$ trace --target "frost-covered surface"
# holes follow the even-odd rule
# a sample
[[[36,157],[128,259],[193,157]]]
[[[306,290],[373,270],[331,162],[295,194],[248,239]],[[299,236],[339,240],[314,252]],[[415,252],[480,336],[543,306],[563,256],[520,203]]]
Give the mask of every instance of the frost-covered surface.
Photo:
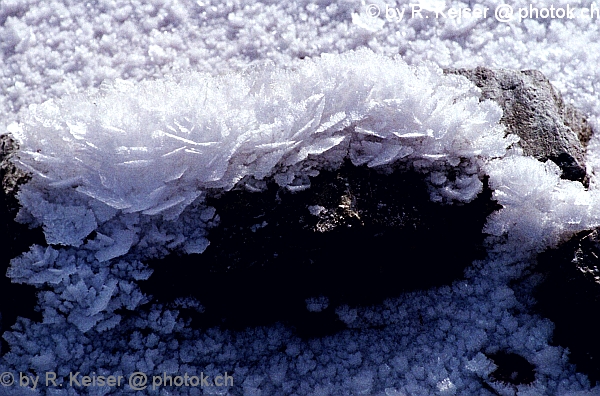
[[[594,394],[583,376],[574,373],[562,348],[548,346],[553,324],[528,313],[529,306],[517,300],[508,282],[520,278],[535,254],[577,232],[600,224],[600,207],[595,177],[588,192],[578,183],[560,179],[556,166],[520,156],[496,124],[500,116],[497,106],[477,102],[477,91],[462,78],[442,76],[437,66],[467,67],[478,66],[539,69],[598,126],[600,103],[597,97],[600,49],[597,19],[529,20],[501,24],[492,17],[468,20],[406,18],[398,23],[365,16],[365,3],[349,0],[334,3],[297,1],[263,2],[104,1],[90,2],[1,0],[0,5],[0,125],[21,122],[10,127],[22,140],[21,161],[36,176],[22,191],[20,221],[43,226],[50,247],[36,246],[10,263],[11,280],[44,288],[39,297],[44,323],[23,321],[5,335],[11,349],[0,364],[0,371],[129,373],[233,373],[235,385],[230,394],[484,394],[483,383],[509,395],[515,392],[489,379],[493,364],[482,354],[505,350],[521,354],[536,366],[536,382],[519,388],[519,394]],[[204,194],[241,183],[248,189],[261,190],[261,178],[272,176],[290,190],[307,188],[309,177],[322,168],[335,167],[343,157],[378,167],[400,162],[428,174],[433,200],[468,201],[480,190],[483,174],[489,175],[495,198],[505,207],[488,219],[489,259],[473,264],[466,281],[437,289],[404,295],[373,308],[336,307],[337,316],[352,329],[321,340],[302,342],[281,326],[238,333],[190,331],[173,310],[149,305],[135,283],[152,275],[143,260],[163,256],[170,251],[201,252],[207,247],[206,229],[219,225],[218,213],[203,204]],[[304,61],[298,59],[365,47],[387,55],[401,54],[407,64],[362,53]],[[591,140],[590,170],[598,169],[598,140]],[[175,394],[200,394],[215,390],[181,388]],[[95,391],[69,388],[51,394],[86,394]],[[123,318],[118,311],[134,312],[143,306],[150,312]],[[452,183],[446,176],[449,168],[458,168],[460,177]],[[307,301],[307,310],[323,308],[323,300]],[[263,65],[239,74],[228,73],[253,64]],[[165,75],[193,69],[204,74]],[[407,4],[389,2],[387,6],[409,8]],[[479,3],[494,10],[496,1]],[[523,1],[514,1],[512,7],[529,6]],[[584,0],[576,6],[590,8],[591,2]]]
[[[280,186],[296,191],[310,187],[309,176],[317,176],[319,169],[336,167],[347,157],[356,165],[379,167],[403,161],[418,170],[435,171],[431,176],[433,200],[470,201],[482,190],[477,161],[501,156],[518,137],[504,135],[503,128],[497,124],[502,112],[495,103],[488,101],[480,104],[475,89],[463,77],[446,76],[436,67],[415,69],[367,51],[340,56],[326,56],[315,61],[305,61],[294,72],[272,68],[218,77],[197,74],[180,77],[181,81],[158,81],[131,85],[119,81],[104,93],[85,98],[79,96],[32,105],[18,126],[11,123],[10,128],[20,144],[19,165],[34,174],[34,180],[19,194],[27,212],[20,217],[33,217],[42,223],[49,243],[78,246],[87,235],[120,213],[174,219],[195,200],[198,204],[209,190],[228,190],[237,184],[260,191],[266,177],[273,177]],[[133,235],[121,229],[114,243],[124,245],[106,256],[124,255],[133,242]],[[448,169],[458,170],[453,181],[445,173]],[[45,200],[39,191],[56,190],[60,193],[49,192]]]
[[[21,107],[99,84],[106,79],[122,78],[130,80],[141,80],[191,68],[215,74],[270,59],[279,64],[295,63],[300,57],[310,57],[329,52],[343,52],[363,46],[388,55],[401,54],[410,65],[431,59],[442,67],[472,67],[480,65],[518,69],[539,69],[583,111],[595,117],[600,111],[597,98],[598,69],[587,65],[597,64],[600,50],[597,19],[577,18],[571,20],[542,18],[500,23],[491,17],[476,19],[408,18],[410,2],[345,0],[336,2],[318,1],[230,1],[209,0],[192,2],[161,0],[149,2],[130,0],[84,2],[48,0],[3,0],[0,6],[0,28],[2,65],[0,109],[12,119]],[[593,2],[560,0],[538,5],[560,7],[590,7]],[[391,8],[408,9],[402,22],[384,19],[386,5]],[[377,5],[381,13],[377,19],[369,19],[364,12],[369,4]],[[529,3],[520,0],[506,2],[515,8],[528,7]],[[502,2],[482,1],[475,4],[493,9]],[[446,6],[467,7],[469,2],[447,1]],[[434,7],[445,2],[421,2]]]

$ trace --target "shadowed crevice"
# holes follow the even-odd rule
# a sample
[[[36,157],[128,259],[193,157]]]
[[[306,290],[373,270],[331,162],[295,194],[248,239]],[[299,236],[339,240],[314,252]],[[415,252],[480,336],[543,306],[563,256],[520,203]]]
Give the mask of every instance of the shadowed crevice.
[[[194,296],[206,308],[203,314],[193,313],[193,325],[202,327],[219,326],[232,329],[283,322],[296,328],[300,336],[309,337],[331,334],[346,326],[338,320],[335,308],[342,304],[354,306],[375,304],[408,290],[423,289],[450,283],[462,277],[464,268],[477,258],[482,258],[484,253],[482,228],[488,214],[496,208],[487,187],[474,202],[463,205],[443,205],[430,202],[428,190],[421,174],[399,171],[389,174],[347,164],[337,171],[322,173],[311,180],[311,189],[296,193],[281,190],[273,183],[263,192],[230,191],[208,199],[207,203],[215,207],[220,218],[220,225],[209,233],[210,245],[202,255],[174,256],[149,263],[154,272],[148,281],[139,282],[143,292],[153,295],[159,303],[169,303],[179,297]],[[329,306],[320,313],[308,312],[305,299],[320,296],[328,297]]]

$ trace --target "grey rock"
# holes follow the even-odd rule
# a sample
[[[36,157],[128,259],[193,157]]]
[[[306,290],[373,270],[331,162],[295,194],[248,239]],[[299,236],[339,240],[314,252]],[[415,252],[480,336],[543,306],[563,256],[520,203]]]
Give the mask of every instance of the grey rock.
[[[502,123],[507,126],[507,132],[517,134],[521,139],[520,144],[525,154],[533,156],[541,161],[552,160],[563,170],[563,177],[570,180],[586,182],[585,149],[593,131],[582,113],[563,100],[560,94],[543,74],[536,70],[519,71],[479,67],[474,69],[448,69],[444,72],[465,76],[482,90],[481,100],[490,99],[499,104],[503,111]]]
[[[445,72],[462,75],[477,85],[482,91],[481,100],[491,99],[500,105],[503,110],[502,122],[507,128],[507,132],[516,134],[522,139],[519,143],[525,154],[533,156],[542,161],[553,160],[563,171],[563,178],[587,183],[585,161],[585,150],[593,131],[582,113],[563,100],[560,94],[541,72],[533,70],[520,71],[482,68],[473,69],[449,69]],[[542,253],[539,257],[537,270],[544,275],[536,290],[537,308],[540,314],[552,320],[556,326],[553,338],[554,343],[570,349],[570,361],[575,363],[579,372],[586,373],[592,382],[600,380],[600,343],[597,336],[600,332],[600,322],[596,319],[600,308],[600,230],[582,232],[558,248]]]
[[[18,203],[16,199],[16,195],[19,185],[23,184],[29,180],[27,173],[16,167],[12,161],[18,149],[17,143],[14,139],[11,134],[0,135],[0,178],[2,181],[2,190],[9,206],[9,211],[15,214],[18,209]]]

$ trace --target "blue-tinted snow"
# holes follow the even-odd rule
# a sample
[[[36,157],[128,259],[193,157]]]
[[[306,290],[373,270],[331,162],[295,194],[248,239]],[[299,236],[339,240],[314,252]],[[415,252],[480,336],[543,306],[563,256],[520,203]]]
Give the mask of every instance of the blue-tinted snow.
[[[2,123],[19,133],[31,155],[22,162],[41,173],[20,195],[28,213],[21,213],[21,220],[44,226],[51,248],[35,247],[12,262],[9,274],[13,281],[45,286],[39,297],[44,323],[20,322],[4,335],[11,348],[0,365],[0,371],[105,371],[114,374],[136,371],[232,372],[237,384],[230,394],[375,394],[379,395],[483,394],[482,384],[490,381],[491,362],[483,354],[505,349],[521,354],[537,367],[536,382],[518,389],[519,394],[592,395],[584,377],[575,373],[563,348],[550,346],[552,323],[528,313],[528,308],[517,301],[507,282],[520,277],[534,255],[577,232],[598,225],[599,211],[595,177],[588,192],[580,184],[559,179],[556,167],[503,151],[507,145],[493,146],[494,156],[468,150],[466,163],[456,162],[476,136],[484,136],[482,127],[456,131],[466,139],[431,152],[416,142],[436,140],[452,115],[471,122],[477,114],[487,119],[490,133],[499,115],[477,103],[475,89],[441,77],[437,68],[485,66],[541,70],[597,127],[600,105],[597,95],[600,49],[597,19],[499,21],[494,20],[406,19],[400,22],[367,19],[363,2],[350,0],[336,3],[296,1],[266,2],[101,1],[97,3],[5,0],[0,3],[0,74]],[[304,188],[311,172],[330,162],[334,166],[341,153],[328,148],[348,143],[343,139],[351,123],[360,148],[354,161],[381,165],[398,159],[430,172],[433,199],[468,200],[481,189],[477,181],[487,173],[496,198],[505,208],[491,216],[485,230],[490,234],[490,259],[474,263],[465,281],[437,289],[407,294],[373,308],[338,307],[337,313],[353,330],[309,343],[295,338],[283,327],[252,329],[239,333],[195,332],[185,327],[175,311],[156,306],[137,320],[123,319],[114,311],[148,305],[135,283],[152,275],[139,259],[165,256],[170,250],[201,251],[209,243],[203,230],[218,225],[218,214],[201,204],[202,196],[185,184],[198,179],[201,186],[216,182],[218,188],[229,188],[249,167],[257,179],[272,174],[283,187]],[[207,109],[216,113],[214,120],[229,118],[221,110],[249,105],[236,86],[279,87],[280,91],[265,93],[261,103],[273,114],[289,115],[278,122],[301,131],[292,121],[318,114],[328,93],[340,104],[309,130],[326,134],[321,142],[303,139],[299,148],[290,142],[294,134],[244,146],[231,136],[221,133],[218,148],[212,140],[187,139],[194,124],[160,116],[176,114],[185,102],[186,89],[177,90],[176,77],[162,78],[191,69],[204,73],[196,86],[221,84],[222,93]],[[432,107],[405,106],[384,95],[386,106],[372,109],[362,81],[396,90],[407,88],[410,97],[439,103],[446,116],[428,119],[430,127],[415,127],[422,119],[379,138],[383,124],[363,125],[354,116],[384,120],[392,107],[405,123],[412,120],[411,109],[430,111]],[[352,66],[352,55],[320,61],[299,61],[326,53],[344,52],[364,46],[384,55],[402,54],[403,61],[419,67],[410,79],[400,60],[390,72],[391,60],[364,54],[358,65]],[[155,111],[161,132],[136,136],[136,114],[148,98],[147,115]],[[460,166],[468,177],[458,186],[446,186],[445,169]],[[340,86],[327,86],[328,76],[356,67]],[[468,116],[452,107],[452,86],[467,105]],[[216,159],[214,163],[180,160],[209,150]],[[286,173],[276,168],[284,158],[307,165]],[[590,172],[598,167],[597,139],[590,143]],[[294,110],[289,97],[294,77],[301,105]],[[144,173],[151,160],[159,159],[169,164]],[[99,85],[108,82],[87,96],[68,96]],[[297,78],[309,69],[321,78]],[[239,74],[227,74],[251,65],[260,67]],[[257,111],[256,126],[277,120],[262,120]],[[176,222],[160,221],[170,211]],[[530,6],[523,1],[513,1],[513,8]],[[494,8],[497,2],[484,0],[480,5]],[[566,7],[568,0],[552,2],[555,7]],[[389,2],[388,7],[408,7],[400,2]],[[72,166],[80,154],[84,167]],[[234,160],[219,163],[219,154]],[[85,240],[92,230],[97,230],[93,240]],[[590,8],[590,0],[575,5]],[[247,185],[260,191],[260,182]],[[183,102],[172,101],[178,91]],[[387,3],[374,2],[384,11]],[[48,139],[49,130],[60,134]]]

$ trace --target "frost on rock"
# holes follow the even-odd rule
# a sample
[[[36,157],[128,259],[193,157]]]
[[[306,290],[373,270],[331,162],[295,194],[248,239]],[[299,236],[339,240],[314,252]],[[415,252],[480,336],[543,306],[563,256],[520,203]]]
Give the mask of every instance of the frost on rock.
[[[324,55],[320,58],[303,62],[293,71],[270,66],[219,77],[191,74],[136,84],[119,80],[95,94],[68,97],[31,106],[19,125],[11,127],[20,144],[19,165],[34,174],[29,188],[21,192],[20,199],[27,214],[43,225],[49,243],[79,246],[83,238],[107,219],[89,207],[103,205],[122,214],[135,213],[174,221],[194,200],[201,201],[210,189],[228,190],[239,184],[260,189],[259,181],[272,176],[279,185],[294,191],[310,186],[309,177],[321,169],[339,166],[343,158],[350,158],[354,164],[381,167],[401,161],[422,172],[437,171],[432,178],[432,196],[435,200],[470,201],[482,190],[479,167],[482,159],[503,156],[507,147],[518,139],[513,136],[505,136],[498,122],[502,111],[490,101],[479,103],[477,89],[462,77],[445,75],[435,66],[409,67],[399,59],[390,59],[362,50],[344,55]],[[82,207],[56,207],[54,200],[59,195],[82,202]],[[188,252],[202,252],[205,242],[199,239],[185,248]],[[124,245],[105,254],[107,258],[127,249]],[[443,178],[450,168],[460,170],[455,176]],[[59,224],[54,219],[60,217],[73,220]]]
[[[463,77],[443,74],[437,66],[408,67],[400,58],[391,59],[362,50],[341,55],[328,55],[304,61],[293,71],[269,66],[217,77],[196,73],[136,84],[119,80],[94,94],[71,96],[31,106],[20,124],[10,126],[19,142],[18,165],[33,175],[31,181],[17,194],[22,206],[17,219],[32,226],[42,226],[50,249],[66,246],[64,262],[72,262],[67,253],[78,247],[80,264],[74,274],[52,268],[39,272],[51,261],[32,261],[27,254],[13,261],[12,281],[37,285],[51,284],[63,299],[75,298],[81,309],[54,309],[65,314],[85,332],[106,319],[118,306],[134,307],[142,301],[139,297],[110,305],[122,295],[121,287],[91,287],[80,275],[113,268],[115,262],[159,258],[175,251],[187,254],[200,254],[208,247],[207,230],[219,223],[219,214],[204,204],[205,196],[239,187],[261,192],[267,178],[292,191],[305,190],[320,170],[338,168],[344,160],[375,168],[401,166],[429,174],[432,200],[469,202],[482,190],[482,163],[503,156],[517,137],[504,135],[504,128],[498,124],[501,114],[499,107],[490,101],[479,103],[479,91]],[[131,274],[114,282],[131,282]],[[340,315],[347,323],[351,317],[345,313]]]
[[[493,198],[504,207],[490,216],[484,231],[494,237],[508,236],[507,243],[497,244],[493,250],[512,251],[516,257],[521,254],[539,253],[549,247],[553,247],[580,231],[600,226],[600,190],[596,189],[586,190],[581,183],[560,178],[560,169],[551,160],[542,163],[531,157],[512,156],[499,160],[492,161],[484,167],[489,177],[490,187],[494,190]],[[491,241],[496,241],[493,237]]]
[[[584,377],[576,374],[561,347],[550,346],[552,323],[528,312],[506,280],[518,278],[531,263],[532,255],[578,231],[599,224],[598,189],[586,191],[580,183],[560,179],[556,165],[534,161],[508,149],[517,139],[504,133],[497,104],[479,101],[479,91],[463,77],[444,74],[435,66],[408,67],[401,59],[389,59],[363,50],[342,55],[324,55],[289,70],[268,66],[216,77],[202,74],[189,74],[136,84],[119,80],[95,94],[68,97],[31,106],[19,125],[10,127],[20,142],[19,165],[34,176],[18,195],[23,206],[18,221],[43,227],[49,247],[35,246],[12,261],[7,274],[13,282],[37,286],[42,323],[21,319],[4,337],[11,347],[0,363],[19,371],[98,372],[127,375],[139,370],[151,376],[165,372],[216,375],[230,371],[237,384],[230,394],[371,394],[382,395],[481,394],[494,369],[489,356],[505,351],[519,355],[533,365],[537,381],[518,385],[519,394],[570,394],[591,388]],[[380,169],[407,168],[425,175],[434,202],[470,202],[482,189],[485,176],[501,208],[490,217],[485,229],[490,246],[488,259],[475,262],[464,280],[427,291],[408,293],[373,307],[339,306],[332,310],[348,329],[331,336],[303,341],[282,325],[227,332],[219,329],[193,330],[180,318],[178,308],[203,312],[202,301],[177,299],[172,307],[152,305],[136,284],[152,275],[144,261],[173,253],[200,254],[209,246],[208,230],[219,225],[219,214],[205,203],[205,197],[235,188],[261,192],[269,179],[294,192],[306,189],[318,171],[336,169],[345,161]],[[306,300],[306,308],[315,313],[326,309],[330,302],[321,297]],[[511,393],[514,387],[490,380],[487,384],[499,392]],[[198,389],[177,389],[180,394],[199,395]],[[311,205],[307,212],[317,216],[323,209]],[[162,52],[153,47],[152,56],[161,58]]]

